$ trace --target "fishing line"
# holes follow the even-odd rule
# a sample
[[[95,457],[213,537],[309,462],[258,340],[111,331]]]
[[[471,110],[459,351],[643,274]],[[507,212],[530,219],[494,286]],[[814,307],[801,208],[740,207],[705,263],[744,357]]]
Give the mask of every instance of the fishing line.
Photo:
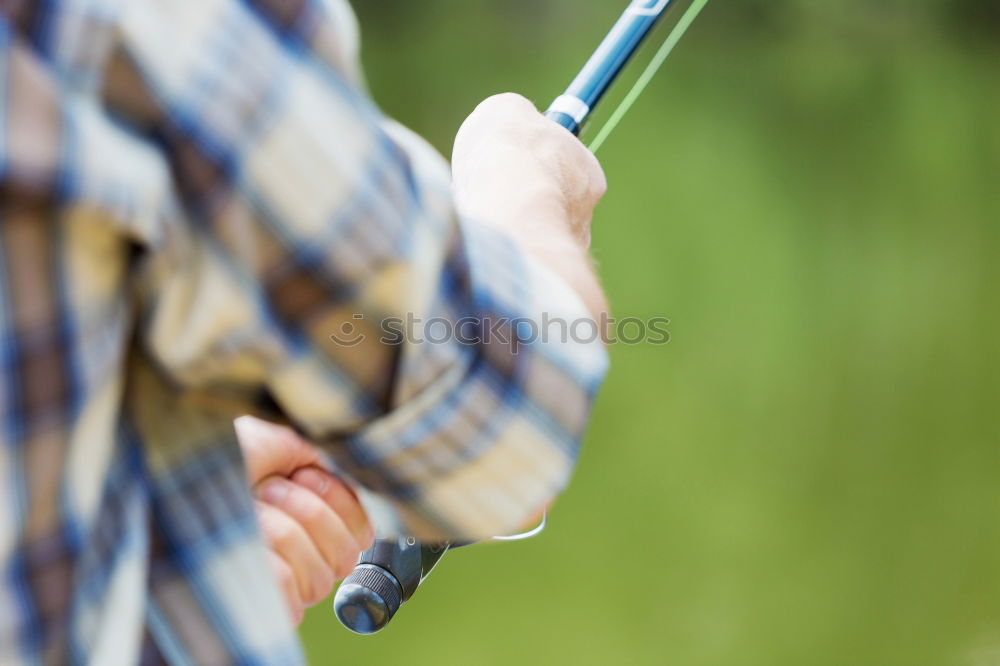
[[[612,114],[588,147],[595,154],[628,113],[654,78],[678,43],[707,4],[709,0],[694,0],[673,29],[667,37],[665,41],[635,84]]]

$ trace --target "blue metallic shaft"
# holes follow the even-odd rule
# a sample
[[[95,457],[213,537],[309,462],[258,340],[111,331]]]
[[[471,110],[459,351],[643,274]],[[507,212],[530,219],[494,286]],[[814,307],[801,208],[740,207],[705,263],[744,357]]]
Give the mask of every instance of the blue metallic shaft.
[[[610,87],[621,71],[660,18],[672,4],[672,0],[634,0],[628,7],[563,95],[556,99],[545,115],[575,134],[579,132],[590,113]]]

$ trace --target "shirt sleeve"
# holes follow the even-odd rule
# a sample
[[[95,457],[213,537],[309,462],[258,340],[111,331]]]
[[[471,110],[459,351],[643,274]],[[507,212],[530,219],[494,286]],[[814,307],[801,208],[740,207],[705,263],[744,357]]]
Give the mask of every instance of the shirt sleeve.
[[[475,538],[512,531],[566,486],[592,402],[607,364],[606,353],[579,297],[560,279],[521,251],[502,233],[459,218],[452,204],[449,165],[417,136],[385,118],[363,91],[357,67],[355,20],[344,2],[231,2],[180,3],[164,0],[141,3],[123,17],[122,42],[109,59],[105,98],[116,114],[161,147],[170,169],[178,204],[154,250],[141,335],[149,351],[180,387],[273,401],[288,420],[325,448],[347,476],[389,501],[406,532],[424,537]]]

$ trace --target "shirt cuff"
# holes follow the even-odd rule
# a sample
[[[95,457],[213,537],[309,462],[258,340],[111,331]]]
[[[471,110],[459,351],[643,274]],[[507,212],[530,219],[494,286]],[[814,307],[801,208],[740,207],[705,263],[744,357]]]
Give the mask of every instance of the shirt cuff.
[[[465,221],[460,235],[468,270],[468,283],[460,286],[468,306],[459,328],[462,340],[405,342],[404,355],[415,368],[423,358],[448,358],[447,369],[406,402],[351,436],[338,463],[359,480],[387,500],[397,514],[399,531],[426,539],[478,539],[516,531],[566,486],[575,461],[594,397],[608,367],[607,353],[596,326],[580,298],[561,278],[519,249],[505,233]]]

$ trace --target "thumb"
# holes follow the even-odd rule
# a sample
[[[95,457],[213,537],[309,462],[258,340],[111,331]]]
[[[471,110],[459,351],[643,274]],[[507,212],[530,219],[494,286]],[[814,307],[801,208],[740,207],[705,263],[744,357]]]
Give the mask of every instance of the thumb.
[[[233,422],[247,469],[247,473],[250,484],[254,485],[266,477],[277,475],[288,477],[299,468],[319,464],[320,460],[318,450],[289,427],[275,424],[250,416],[241,416]]]

